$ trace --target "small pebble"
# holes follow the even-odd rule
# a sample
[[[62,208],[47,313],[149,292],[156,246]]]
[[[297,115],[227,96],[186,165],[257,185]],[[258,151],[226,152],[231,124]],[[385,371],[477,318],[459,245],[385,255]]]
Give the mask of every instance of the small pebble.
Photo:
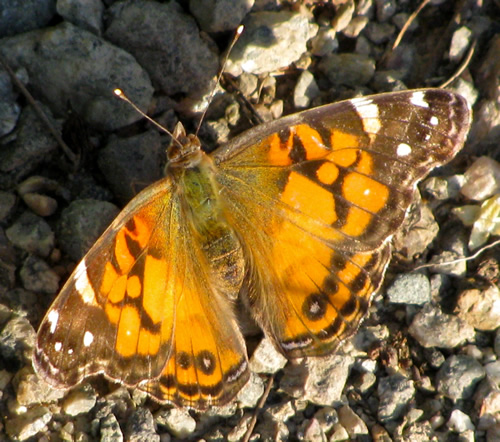
[[[455,401],[472,397],[475,389],[479,381],[484,378],[486,373],[484,368],[475,359],[468,356],[454,355],[448,358],[440,369],[436,376],[437,384],[437,390],[445,396]]]
[[[415,316],[409,328],[410,334],[425,348],[432,347],[449,348],[453,348],[473,338],[474,336],[474,331],[473,327],[463,320],[453,315],[443,313],[438,307],[431,304],[426,304],[422,310]]]

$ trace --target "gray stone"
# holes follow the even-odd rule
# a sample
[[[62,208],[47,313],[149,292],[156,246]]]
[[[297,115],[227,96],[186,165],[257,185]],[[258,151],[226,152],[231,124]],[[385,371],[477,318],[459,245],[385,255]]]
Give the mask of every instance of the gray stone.
[[[255,432],[260,434],[262,440],[287,440],[290,436],[290,428],[284,423],[294,416],[297,412],[295,405],[292,401],[287,400],[270,406],[265,411],[262,422],[258,425]]]
[[[75,261],[80,260],[119,213],[118,208],[109,202],[88,199],[84,200],[74,200],[62,213],[59,221],[58,230],[58,238],[61,249]]]
[[[318,96],[320,92],[317,84],[315,80],[313,75],[309,71],[305,70],[300,75],[295,87],[294,92],[294,104],[296,108],[306,108],[310,106],[311,101]]]
[[[371,42],[377,45],[380,45],[389,41],[395,35],[396,31],[396,27],[389,23],[383,23],[371,22],[367,24],[364,33]]]
[[[31,362],[31,355],[35,342],[35,333],[33,327],[26,318],[16,315],[11,319],[9,320],[0,332],[0,352],[3,357],[12,361],[25,362]]]
[[[374,60],[363,55],[348,53],[342,54],[331,54],[323,58],[318,65],[319,70],[323,72],[334,86],[343,86],[358,87],[367,84],[371,79],[375,71],[375,65]]]
[[[206,32],[216,32],[233,31],[241,22],[245,16],[252,8],[255,0],[190,0],[189,5],[190,11],[196,19],[202,29]]]
[[[431,177],[427,179],[421,184],[420,188],[427,193],[429,193],[435,199],[442,201],[451,198],[457,199],[461,188],[464,185],[465,179],[463,175],[453,175],[449,177]]]
[[[496,384],[500,386],[500,360],[497,360],[486,364],[484,367],[489,378],[495,382]]]
[[[42,218],[27,211],[17,219],[13,225],[6,230],[7,238],[16,246],[29,253],[32,253],[43,257],[47,257],[53,249],[55,240],[53,231],[46,221]]]
[[[474,161],[474,162],[466,171],[464,175],[465,181],[460,191],[463,195],[472,200],[483,201],[492,196],[500,191],[500,163],[491,158],[486,156],[483,156]]]
[[[495,335],[494,342],[494,351],[497,357],[500,359],[500,328],[498,328]]]
[[[449,59],[453,62],[458,62],[462,59],[469,47],[473,33],[467,26],[462,26],[455,30],[452,37],[449,52]]]
[[[397,5],[395,0],[375,0],[377,21],[380,22],[384,22],[390,19],[395,13],[397,9]]]
[[[258,74],[268,73],[288,66],[299,59],[307,50],[306,42],[317,34],[318,26],[310,23],[305,16],[287,11],[271,12],[264,11],[249,14],[244,21],[245,30],[233,49],[226,64],[226,71],[236,76],[244,72]]]
[[[19,406],[29,408],[36,404],[41,404],[54,402],[65,396],[66,392],[65,390],[57,389],[52,388],[43,378],[34,373],[30,362],[29,366],[25,367],[16,373],[15,381],[16,389],[16,400]],[[33,329],[33,342],[34,344],[35,334]]]
[[[74,416],[81,414],[90,412],[96,404],[97,397],[95,392],[91,388],[85,387],[87,388],[79,388],[72,391],[66,396],[62,405],[62,409],[67,415]]]
[[[252,372],[259,373],[266,373],[270,374],[275,373],[286,365],[287,359],[282,354],[278,352],[270,339],[265,337],[259,344],[252,355],[250,362],[250,368]]]
[[[433,347],[429,347],[431,348],[425,348],[424,351],[424,355],[430,366],[436,369],[442,366],[442,365],[445,361],[445,357],[442,352]]]
[[[380,378],[378,389],[378,394],[380,401],[378,411],[378,418],[383,422],[397,419],[404,415],[407,410],[410,401],[414,400],[416,390],[413,382],[402,375],[398,373],[387,377]]]
[[[252,408],[256,406],[259,400],[263,394],[265,389],[264,379],[258,375],[253,372],[251,372],[250,378],[246,385],[241,389],[237,396],[237,398],[242,407]],[[270,380],[265,381],[270,383]]]
[[[466,321],[477,330],[486,331],[495,331],[500,325],[500,291],[497,286],[492,284],[483,289],[475,288],[471,289],[467,289],[461,292],[458,297],[455,312],[458,316]]]
[[[238,424],[232,428],[228,434],[227,433],[227,438],[228,442],[238,442],[242,440],[248,430],[249,424],[253,417],[253,413],[246,412],[240,420],[239,418]]]
[[[102,0],[87,0],[83,1],[77,0],[57,0],[57,11],[64,19],[78,27],[82,28],[98,35],[100,35],[102,31],[104,6]]]
[[[16,102],[17,95],[14,90],[11,80],[7,72],[0,68],[0,137],[1,137],[11,132],[14,128],[19,117],[21,110],[20,106]]]
[[[56,115],[65,115],[68,109],[68,103],[88,124],[97,128],[112,130],[133,123],[142,117],[127,104],[118,99],[113,92],[115,88],[121,88],[139,108],[147,109],[152,98],[153,90],[150,80],[147,74],[130,54],[114,46],[91,33],[64,22],[54,27],[18,35],[0,40],[0,50],[13,68],[25,67],[29,74],[31,87],[34,93],[43,98]]]
[[[117,419],[113,413],[110,413],[100,421],[100,442],[122,442],[124,439],[123,434]]]
[[[412,223],[413,220],[408,217],[403,226],[395,235],[393,239],[393,244],[395,249],[406,257],[411,258],[416,255],[422,254],[436,237],[439,231],[439,227],[430,208],[425,204],[420,204],[416,210],[415,216],[416,220]],[[407,226],[411,226],[409,229]]]
[[[311,38],[311,53],[319,57],[322,57],[330,53],[335,51],[338,47],[338,42],[335,30],[329,26],[327,27],[321,27],[315,37]]]
[[[429,262],[430,266],[430,271],[434,273],[439,273],[458,277],[466,275],[467,270],[467,262],[462,258],[465,258],[465,255],[452,251],[447,250],[433,256]]]
[[[0,293],[6,293],[15,286],[16,278],[16,270],[15,259],[0,259]],[[6,238],[5,237],[0,229],[0,237]]]
[[[156,423],[166,427],[175,437],[182,438],[186,438],[193,434],[196,428],[196,422],[186,409],[174,408],[174,409],[162,411],[159,415],[155,416]]]
[[[7,434],[11,440],[24,441],[36,435],[45,428],[46,424],[52,419],[52,414],[47,407],[37,406],[30,409],[23,414],[17,416],[7,420],[5,428]]]
[[[308,376],[304,386],[304,393],[301,399],[307,400],[317,405],[328,406],[340,400],[347,378],[349,374],[349,370],[354,361],[353,358],[347,355],[339,355],[335,354],[330,356],[319,358],[308,358],[307,362],[308,372]]]
[[[409,328],[410,334],[424,347],[454,348],[473,338],[475,333],[473,327],[463,320],[455,316],[443,313],[438,307],[428,303],[420,312],[416,314]]]
[[[475,426],[474,426],[470,417],[461,410],[457,409],[453,410],[447,423],[448,427],[453,431],[457,433],[462,433],[468,430],[475,430]]]
[[[400,71],[390,70],[382,71],[375,72],[374,76],[371,83],[376,91],[397,91],[406,90],[407,88],[405,84],[402,79],[402,75]]]
[[[110,19],[109,25],[105,33],[106,38],[133,55],[146,70],[153,81],[157,83],[166,94],[187,93],[194,98],[211,91],[213,87],[212,81],[218,71],[218,58],[213,45],[208,43],[209,38],[202,39],[195,21],[192,17],[184,13],[180,5],[176,2],[161,3],[152,1],[136,0],[115,3],[108,11]]]
[[[431,300],[431,296],[430,283],[427,275],[414,273],[415,274],[410,274],[398,275],[395,279],[392,284],[386,291],[389,302],[394,303],[422,305]]]
[[[331,22],[332,29],[336,32],[340,32],[344,30],[348,26],[352,19],[353,15],[355,11],[355,5],[353,0],[349,0],[344,3],[338,5],[336,9],[335,15]]]
[[[15,139],[10,143],[4,145],[0,151],[0,172],[7,173],[14,177],[14,182],[7,187],[12,187],[18,183],[17,178],[22,177],[38,167],[52,155],[57,149],[57,144],[54,138],[46,126],[42,123],[34,110],[31,106],[26,106],[22,111],[18,122],[16,128],[11,135]],[[47,117],[56,131],[60,130],[61,124],[55,121],[49,109],[42,104],[38,104]],[[0,51],[2,51],[2,44],[0,40]]]
[[[22,284],[25,289],[39,293],[54,294],[59,290],[59,286],[60,276],[43,260],[33,255],[29,255],[24,261],[19,274]]]
[[[127,441],[134,442],[160,442],[160,437],[156,432],[152,413],[148,408],[140,407],[135,410],[127,420],[125,435]]]
[[[162,177],[163,173],[161,166],[165,151],[161,138],[157,130],[151,130],[144,133],[127,138],[112,137],[104,148],[100,150],[98,157],[98,164],[113,193],[124,206],[137,194],[146,187]]]
[[[7,0],[0,0],[0,37],[22,33],[45,26],[52,20],[56,12],[56,0],[23,0],[19,1]]]
[[[350,439],[356,439],[368,436],[369,432],[367,427],[364,421],[348,406],[344,405],[338,410],[339,422],[345,429],[349,435]]]
[[[471,398],[479,381],[485,377],[485,369],[473,358],[463,355],[453,355],[447,359],[437,374],[436,379],[437,390],[445,396],[455,401],[462,399],[467,399]]]
[[[17,198],[13,192],[0,191],[0,222],[4,221],[12,215],[14,210]]]
[[[406,12],[401,12],[396,14],[391,18],[391,22],[397,26],[398,30],[401,30],[407,23],[410,16],[410,14]],[[407,29],[411,32],[415,31],[419,27],[418,16],[418,14]]]

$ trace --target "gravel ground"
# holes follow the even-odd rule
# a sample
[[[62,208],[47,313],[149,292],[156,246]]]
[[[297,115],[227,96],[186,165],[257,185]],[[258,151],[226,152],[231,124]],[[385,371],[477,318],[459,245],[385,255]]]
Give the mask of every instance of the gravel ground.
[[[434,1],[425,6],[393,50],[395,39],[419,3],[406,0],[334,0],[329,2],[264,0],[156,1],[45,0],[14,2],[0,0],[0,53],[71,150],[65,153],[19,87],[0,66],[0,411],[0,440],[97,440],[166,441],[184,439],[213,441],[242,440],[255,413],[258,418],[250,440],[412,440],[500,441],[500,306],[498,248],[490,248],[471,261],[461,260],[500,234],[500,3],[496,1]],[[335,355],[292,363],[285,360],[266,339],[250,336],[252,378],[233,403],[204,413],[158,405],[143,394],[97,378],[67,392],[47,388],[35,375],[30,362],[37,326],[61,285],[90,246],[132,196],[162,175],[168,138],[112,93],[119,86],[136,104],[169,129],[180,119],[192,132],[197,127],[197,114],[209,100],[222,56],[237,25],[244,22],[246,29],[230,55],[221,84],[199,133],[208,151],[255,124],[255,115],[265,121],[317,105],[373,93],[441,85],[451,79],[448,87],[463,95],[473,108],[474,118],[467,145],[452,163],[434,172],[420,186],[423,198],[412,208],[402,232],[395,236],[393,259],[382,290],[374,296],[370,313],[358,331]],[[270,381],[273,385],[263,407],[257,411],[258,401]],[[415,266],[432,264],[415,272]]]

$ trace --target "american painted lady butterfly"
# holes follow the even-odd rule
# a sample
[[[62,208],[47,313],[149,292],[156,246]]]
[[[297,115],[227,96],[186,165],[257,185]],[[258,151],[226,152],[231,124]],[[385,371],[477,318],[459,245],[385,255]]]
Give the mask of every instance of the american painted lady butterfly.
[[[256,321],[282,354],[289,358],[326,355],[334,351],[341,341],[355,332],[367,311],[372,294],[380,287],[391,253],[390,238],[402,224],[416,185],[430,170],[451,160],[463,145],[470,123],[470,113],[464,98],[446,90],[428,89],[376,95],[322,106],[255,127],[208,155],[202,151],[198,137],[187,135],[179,124],[174,132],[177,140],[169,146],[166,177],[141,192],[129,203],[75,269],[41,323],[33,361],[37,372],[56,387],[71,387],[89,376],[101,373],[107,378],[143,390],[159,401],[200,409],[228,403],[249,379],[247,352],[233,309],[234,299],[241,297]]]

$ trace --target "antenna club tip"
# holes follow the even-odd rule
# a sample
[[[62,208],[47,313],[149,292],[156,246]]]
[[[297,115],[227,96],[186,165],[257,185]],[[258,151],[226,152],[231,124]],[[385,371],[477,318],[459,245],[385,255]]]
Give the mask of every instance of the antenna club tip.
[[[119,97],[123,96],[123,91],[121,89],[117,88],[116,87],[113,91],[115,95],[119,96]]]
[[[237,29],[236,30],[236,35],[241,35],[241,33],[242,33],[244,29],[244,25],[239,25]]]

